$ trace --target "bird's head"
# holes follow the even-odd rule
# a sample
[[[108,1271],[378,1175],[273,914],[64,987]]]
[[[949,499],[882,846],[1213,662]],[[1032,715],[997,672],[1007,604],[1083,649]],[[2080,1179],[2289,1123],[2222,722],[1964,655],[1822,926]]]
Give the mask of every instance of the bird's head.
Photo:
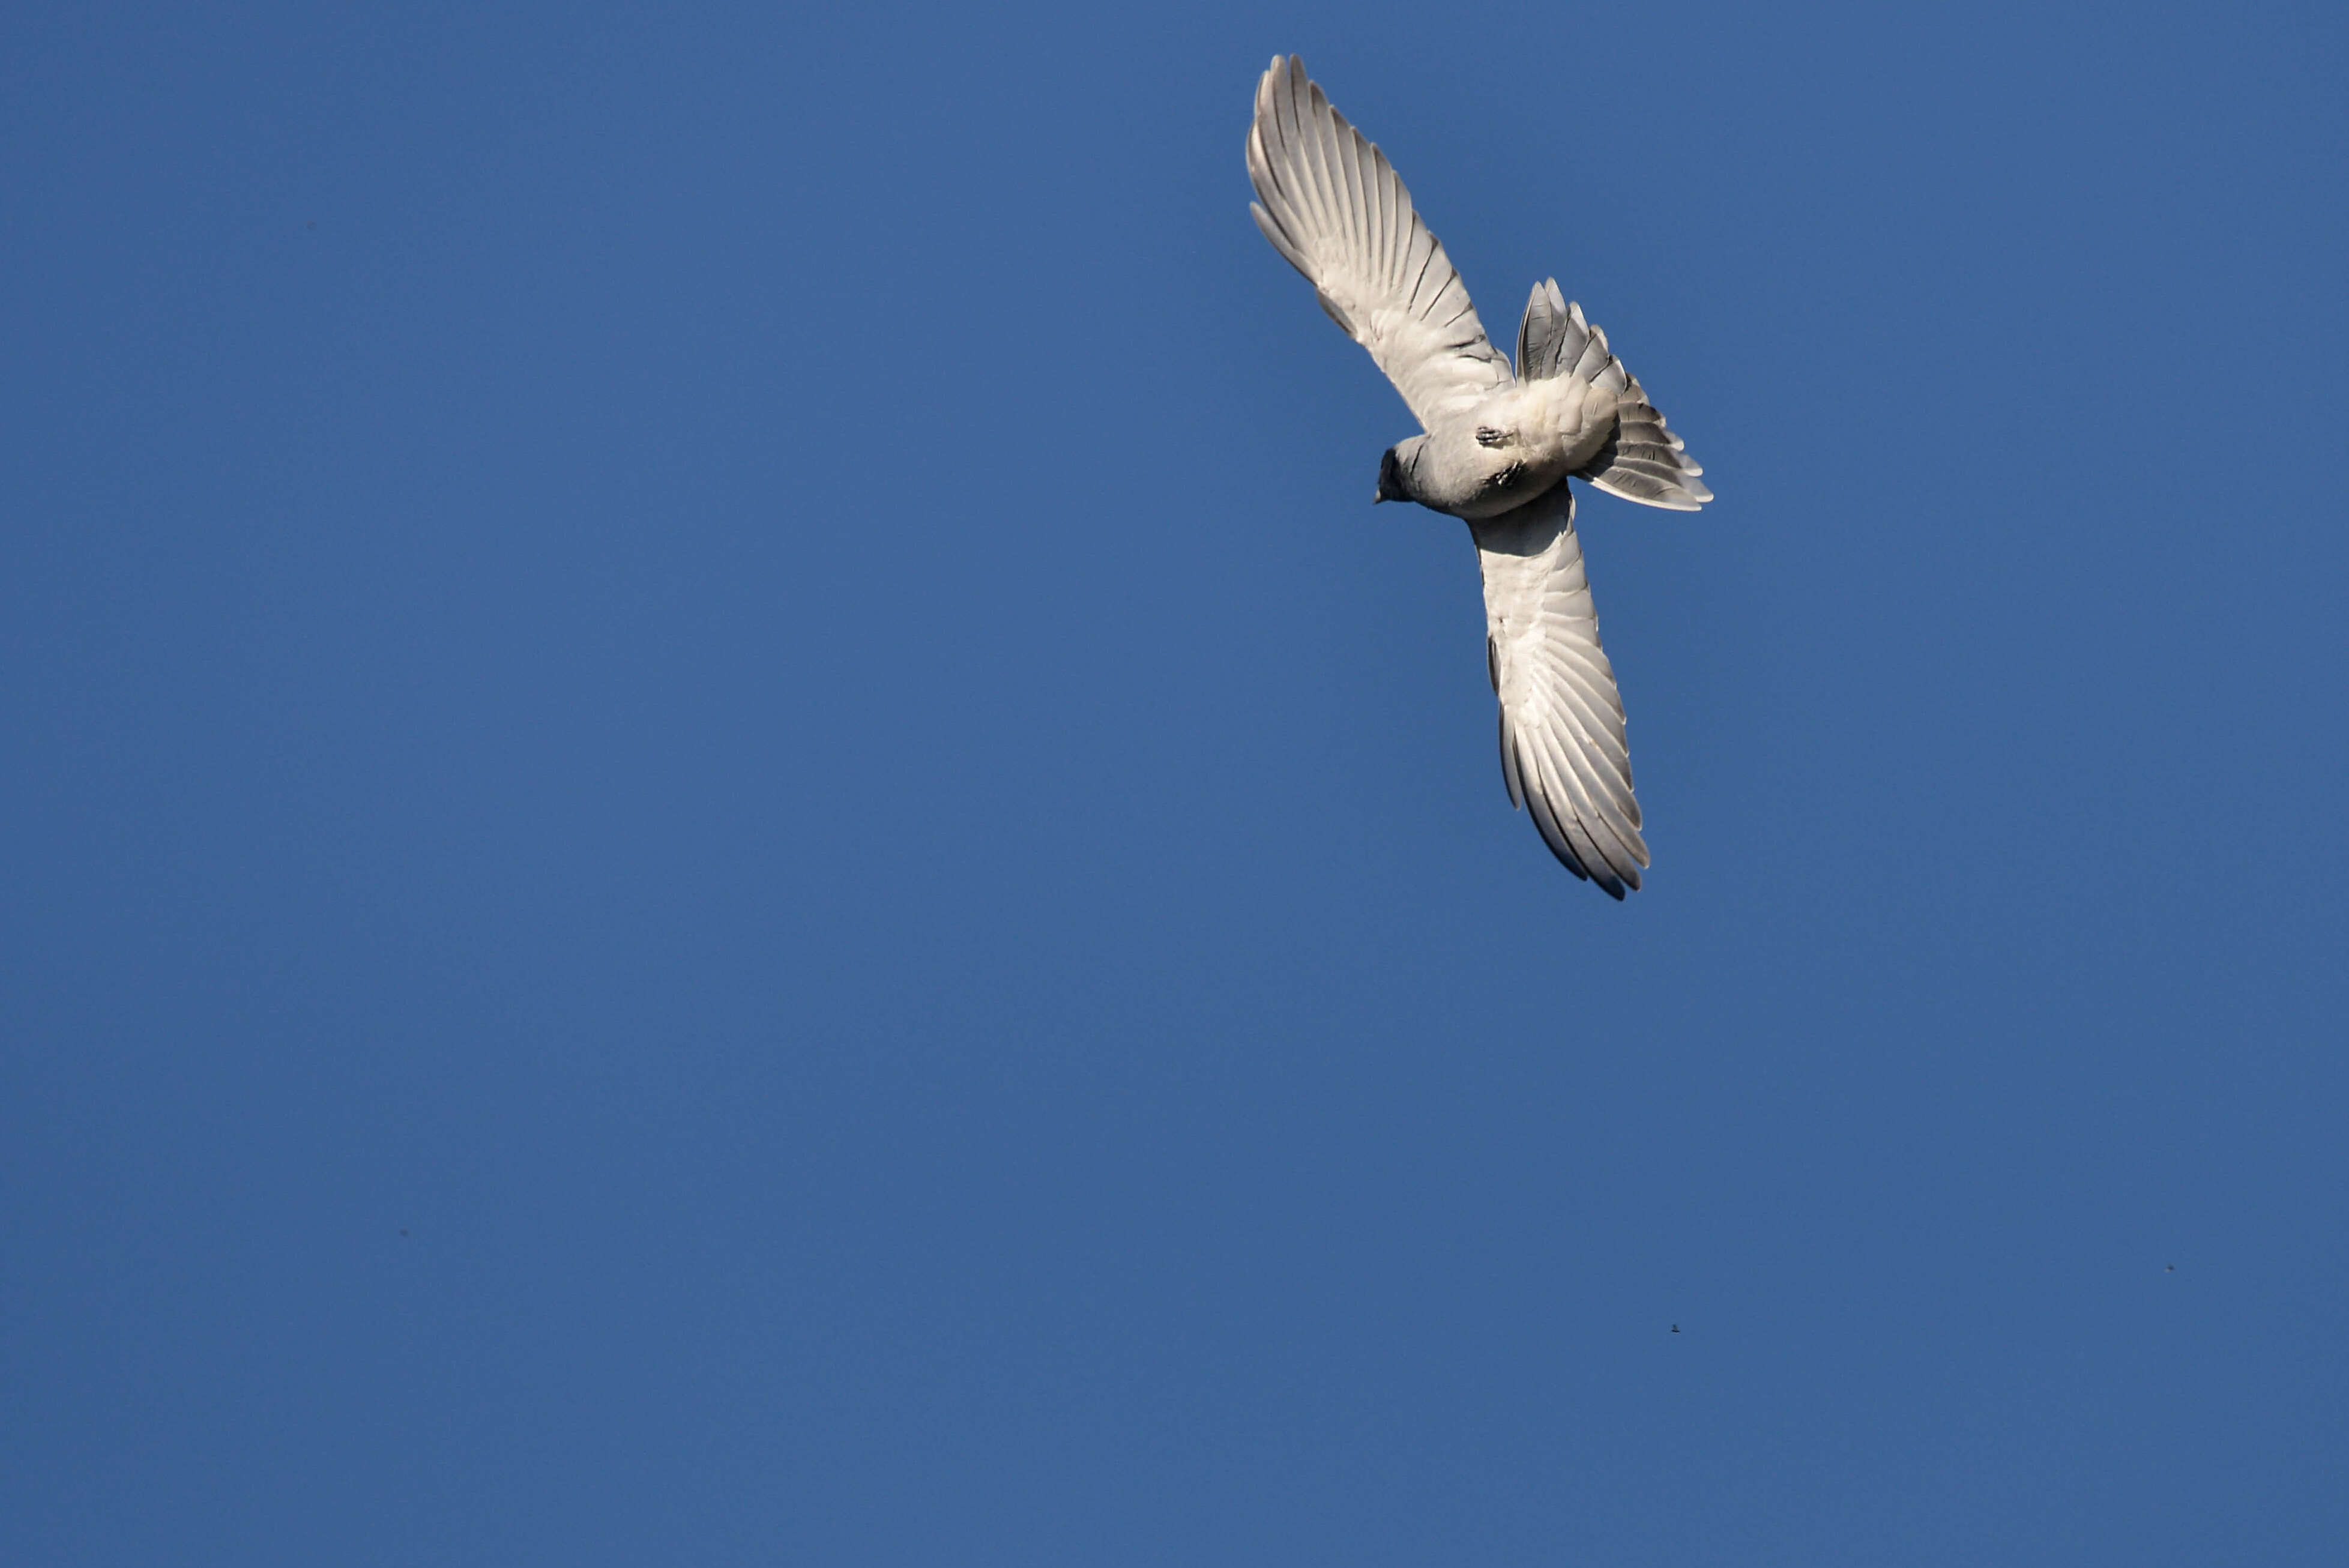
[[[1425,438],[1423,435],[1392,448],[1382,454],[1373,504],[1391,500],[1406,500],[1417,499],[1410,484],[1421,446]]]

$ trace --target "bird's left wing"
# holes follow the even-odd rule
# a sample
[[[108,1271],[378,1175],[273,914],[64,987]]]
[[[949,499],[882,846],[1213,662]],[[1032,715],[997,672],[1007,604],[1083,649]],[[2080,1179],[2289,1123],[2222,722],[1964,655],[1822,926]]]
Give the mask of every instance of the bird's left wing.
[[[1487,614],[1489,669],[1498,702],[1501,761],[1512,802],[1529,811],[1548,847],[1561,862],[1618,899],[1638,887],[1649,861],[1628,758],[1623,711],[1610,664],[1602,648],[1567,485],[1563,481],[1541,497],[1499,517],[1470,522],[1480,561]]]
[[[1419,215],[1386,157],[1333,108],[1298,59],[1275,57],[1260,83],[1247,150],[1249,172],[1258,201],[1250,211],[1272,245],[1313,284],[1324,311],[1369,352],[1425,428],[1444,411],[1468,407],[1514,380],[1507,359],[1488,339],[1456,271]]]

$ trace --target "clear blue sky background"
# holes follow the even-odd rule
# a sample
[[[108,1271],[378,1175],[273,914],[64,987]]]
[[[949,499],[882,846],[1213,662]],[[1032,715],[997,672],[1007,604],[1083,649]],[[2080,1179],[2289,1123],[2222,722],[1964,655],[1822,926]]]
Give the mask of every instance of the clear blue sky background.
[[[2349,1559],[2349,868],[2344,431],[2349,424],[2349,26],[2315,3],[2282,7],[1488,7],[1460,26],[1404,5],[959,13],[843,7],[13,7],[0,36],[0,1559],[11,1564],[2335,1564]],[[1581,520],[1657,857],[1649,888],[1619,908],[1556,867],[1500,782],[1472,554],[1456,522],[1368,500],[1405,409],[1248,222],[1241,146],[1257,73],[1292,48],[1394,158],[1500,334],[1553,272],[1657,395],[1722,498],[1696,518],[1589,498]]]

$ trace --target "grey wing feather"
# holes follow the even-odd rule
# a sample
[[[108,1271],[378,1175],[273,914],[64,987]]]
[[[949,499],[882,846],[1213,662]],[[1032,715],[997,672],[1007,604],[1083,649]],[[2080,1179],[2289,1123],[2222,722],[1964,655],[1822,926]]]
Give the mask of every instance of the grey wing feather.
[[[1528,810],[1547,846],[1563,864],[1619,899],[1638,887],[1649,861],[1628,758],[1623,711],[1610,664],[1603,650],[1567,487],[1561,484],[1537,500],[1499,517],[1469,523],[1479,554],[1488,622],[1488,665],[1499,707],[1500,746],[1504,775],[1513,803]]]
[[[1447,410],[1471,405],[1512,380],[1508,361],[1489,341],[1454,265],[1416,212],[1402,182],[1383,155],[1331,107],[1298,59],[1276,57],[1260,82],[1247,146],[1247,165],[1257,197],[1251,214],[1274,248],[1313,284],[1325,313],[1371,354],[1424,428]]]

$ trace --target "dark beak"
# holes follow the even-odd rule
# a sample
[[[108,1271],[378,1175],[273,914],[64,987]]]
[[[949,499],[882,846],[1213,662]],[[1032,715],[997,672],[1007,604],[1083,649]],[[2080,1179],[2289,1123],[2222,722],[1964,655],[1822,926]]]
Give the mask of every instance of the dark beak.
[[[1392,500],[1400,500],[1403,499],[1395,451],[1392,448],[1382,455],[1376,490],[1374,496],[1374,504]]]

